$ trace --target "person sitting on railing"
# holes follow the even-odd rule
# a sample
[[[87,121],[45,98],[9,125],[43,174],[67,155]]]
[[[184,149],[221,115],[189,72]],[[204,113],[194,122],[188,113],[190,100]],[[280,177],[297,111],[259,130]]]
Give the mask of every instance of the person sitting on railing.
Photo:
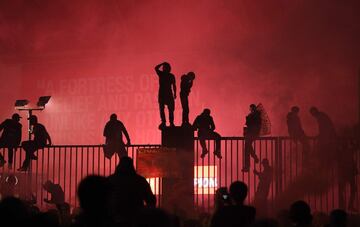
[[[215,149],[214,154],[220,159],[222,158],[221,153],[221,135],[213,130],[215,130],[215,125],[212,116],[209,114],[211,113],[210,109],[205,108],[201,114],[197,116],[193,124],[193,126],[194,130],[198,130],[198,135],[202,149],[201,159],[202,158],[204,158],[208,152],[208,149],[207,149],[205,140],[209,140],[214,139],[215,141]]]
[[[310,147],[309,141],[305,132],[303,129],[299,115],[300,108],[297,106],[293,106],[290,111],[287,115],[287,123],[289,136],[296,142],[299,141],[302,145],[303,153],[304,159],[303,157],[304,162],[306,162],[308,158]]]
[[[22,126],[19,122],[21,118],[19,114],[15,113],[16,114],[13,114],[11,119],[7,119],[3,122],[0,125],[0,131],[4,131],[3,132],[0,138],[0,148],[7,148],[8,150],[8,165],[9,169],[12,169],[13,157],[13,153],[16,148],[20,145],[22,133]],[[6,163],[3,156],[0,152],[0,167],[1,167]]]
[[[30,122],[30,126],[32,126],[32,134],[34,134],[34,139],[32,140],[22,142],[22,148],[25,150],[26,156],[21,168],[17,169],[20,171],[26,171],[29,169],[31,160],[37,160],[37,156],[34,155],[34,152],[45,147],[45,146],[49,146],[52,144],[50,136],[45,127],[45,126],[39,123],[37,117],[33,115],[29,118]]]
[[[120,226],[124,225],[125,226],[129,225],[133,221],[134,215],[143,208],[145,203],[147,207],[155,207],[156,203],[156,198],[152,191],[150,186],[146,179],[136,173],[133,163],[132,159],[128,157],[122,157],[119,164],[116,168],[115,173],[108,178],[110,186],[109,201],[109,209],[114,220]]]
[[[261,113],[257,110],[257,106],[255,104],[251,104],[250,107],[250,112],[246,117],[246,127],[244,128],[245,146],[245,150],[244,155],[245,153],[244,162],[244,166],[242,170],[244,172],[248,172],[250,168],[250,156],[254,158],[255,163],[259,163],[259,160],[252,145],[256,138],[258,138],[260,134],[261,126],[262,122],[261,121]]]
[[[123,123],[117,119],[117,115],[115,113],[111,114],[110,119],[105,126],[104,130],[103,135],[106,138],[105,145],[104,149],[105,157],[111,159],[114,153],[118,154],[119,158],[126,156],[127,156],[127,151],[125,147],[125,143],[123,141],[123,134],[124,134],[127,140],[127,145],[131,144],[129,135]]]

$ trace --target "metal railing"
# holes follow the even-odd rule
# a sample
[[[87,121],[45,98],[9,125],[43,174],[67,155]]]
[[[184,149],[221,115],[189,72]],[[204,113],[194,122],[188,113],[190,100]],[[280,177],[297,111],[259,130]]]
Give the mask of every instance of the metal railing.
[[[73,207],[77,207],[78,203],[76,194],[77,186],[81,179],[90,174],[96,174],[107,176],[113,173],[119,160],[115,153],[111,160],[104,157],[102,145],[63,145],[46,147],[37,151],[38,161],[32,161],[31,171],[25,173],[16,171],[20,166],[25,156],[25,152],[19,147],[14,155],[13,169],[8,169],[6,164],[0,170],[2,186],[7,180],[9,175],[14,175],[19,180],[14,193],[23,198],[28,199],[35,197],[38,205],[45,210],[48,206],[43,200],[49,196],[42,188],[42,184],[47,180],[60,184],[65,193],[65,200]],[[254,196],[259,182],[258,177],[253,173],[254,169],[262,171],[261,162],[256,163],[251,159],[250,172],[242,172],[245,142],[243,137],[222,137],[221,142],[222,159],[218,159],[213,153],[215,145],[213,141],[206,141],[209,152],[205,158],[201,158],[201,146],[196,138],[194,146],[194,204],[197,212],[211,212],[214,208],[215,191],[220,187],[229,187],[232,181],[239,180],[245,182],[249,187],[247,202],[251,204],[254,200]],[[287,193],[289,188],[295,187],[297,182],[304,176],[303,158],[301,145],[286,137],[263,137],[255,141],[253,145],[260,160],[267,158],[274,172],[268,197],[269,207],[276,207],[278,198]],[[311,193],[306,193],[300,197],[309,202],[313,210],[327,212],[339,206],[338,178],[335,168],[329,168],[328,172],[330,181],[325,189]],[[148,179],[158,199],[158,205],[161,205],[161,178]],[[127,147],[129,156],[136,160],[138,148],[160,148],[160,145],[131,145]],[[354,158],[359,168],[360,161],[358,150]],[[360,204],[359,198],[356,194],[356,206]],[[311,144],[314,148],[315,140],[311,138]],[[6,160],[6,149],[2,149]],[[347,189],[346,198],[350,197]]]

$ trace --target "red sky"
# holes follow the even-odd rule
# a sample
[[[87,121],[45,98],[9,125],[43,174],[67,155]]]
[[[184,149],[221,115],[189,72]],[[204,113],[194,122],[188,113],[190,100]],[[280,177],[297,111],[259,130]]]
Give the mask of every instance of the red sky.
[[[47,126],[55,144],[98,144],[103,142],[102,129],[111,113],[115,111],[128,128],[133,143],[159,143],[160,133],[156,128],[160,122],[157,105],[157,91],[158,81],[153,69],[156,64],[166,60],[171,63],[179,88],[181,74],[194,70],[196,77],[190,99],[190,118],[193,119],[205,107],[211,108],[217,129],[224,136],[241,136],[245,116],[250,103],[263,103],[272,121],[273,135],[286,135],[285,117],[291,105],[299,105],[305,129],[311,135],[316,134],[315,122],[308,113],[309,106],[315,105],[332,117],[338,128],[358,122],[358,77],[360,65],[360,1],[319,0],[229,1],[141,1],[127,0],[87,1],[0,0],[0,116],[3,120],[14,112],[13,104],[16,99],[27,98],[35,103],[38,96],[52,95],[51,102],[45,111],[39,114],[40,121]],[[180,123],[181,107],[178,99],[176,105],[176,124]]]

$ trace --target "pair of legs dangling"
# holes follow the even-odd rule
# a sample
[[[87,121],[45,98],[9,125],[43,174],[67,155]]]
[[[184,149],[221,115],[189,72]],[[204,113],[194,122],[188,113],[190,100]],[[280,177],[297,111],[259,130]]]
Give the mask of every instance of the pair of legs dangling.
[[[244,161],[244,166],[242,170],[244,172],[248,172],[250,168],[250,156],[253,158],[255,163],[257,163],[259,162],[259,158],[258,158],[252,145],[256,138],[256,136],[254,136],[248,135],[250,136],[245,136],[245,144]]]
[[[212,131],[208,131],[210,132],[200,132],[199,135],[200,144],[202,148],[202,151],[201,158],[204,158],[209,151],[208,150],[206,146],[206,140],[215,140],[215,149],[214,154],[220,159],[222,158],[221,153],[221,135],[216,132]]]

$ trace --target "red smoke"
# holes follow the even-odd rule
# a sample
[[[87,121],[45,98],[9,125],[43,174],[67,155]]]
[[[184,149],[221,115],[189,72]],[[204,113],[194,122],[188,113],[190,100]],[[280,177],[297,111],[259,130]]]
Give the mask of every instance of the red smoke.
[[[360,56],[359,1],[353,1],[255,1],[135,1],[131,0],[121,1],[112,0],[104,1],[35,1],[18,0],[14,1],[0,1],[0,90],[1,118],[8,117],[13,111],[13,104],[16,99],[27,98],[35,102],[40,95],[52,95],[51,103],[44,112],[39,114],[40,120],[45,123],[56,144],[71,143],[102,144],[102,129],[110,114],[116,112],[128,128],[133,143],[159,143],[157,93],[158,81],[153,69],[155,65],[165,60],[171,63],[179,87],[180,75],[193,70],[197,76],[190,97],[190,118],[193,119],[205,107],[211,108],[219,133],[225,136],[241,135],[245,117],[250,103],[263,103],[272,121],[274,135],[286,134],[285,119],[288,108],[297,103],[302,110],[301,114],[306,131],[310,134],[316,134],[315,122],[308,113],[308,107],[315,105],[329,114],[339,128],[357,122],[358,111],[357,78]],[[180,124],[181,108],[179,100],[176,100],[176,123]]]

